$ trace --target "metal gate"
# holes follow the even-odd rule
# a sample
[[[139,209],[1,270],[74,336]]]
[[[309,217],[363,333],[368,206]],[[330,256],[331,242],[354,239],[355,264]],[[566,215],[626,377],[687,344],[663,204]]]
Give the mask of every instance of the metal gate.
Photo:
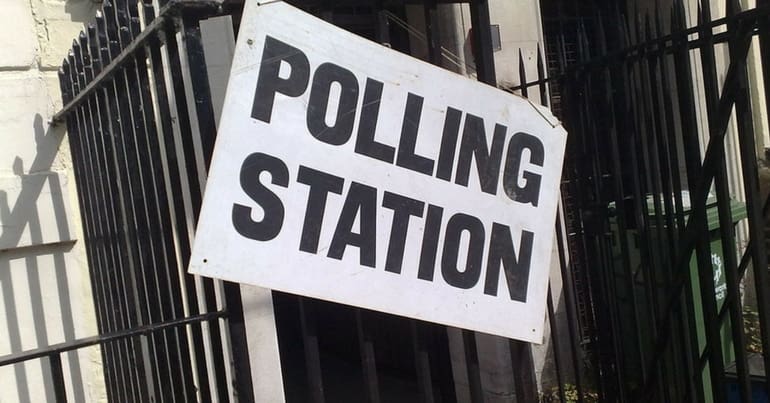
[[[570,133],[562,190],[563,204],[556,223],[559,261],[548,296],[548,347],[550,384],[536,371],[530,344],[498,339],[516,388],[509,401],[729,401],[748,402],[770,389],[768,371],[752,373],[754,365],[770,366],[770,284],[764,239],[768,204],[760,193],[754,125],[769,114],[751,99],[769,95],[746,69],[751,44],[757,42],[762,52],[751,62],[765,80],[770,80],[770,4],[741,12],[736,1],[726,1],[727,17],[711,21],[709,2],[704,2],[697,21],[687,24],[683,3],[655,9],[645,18],[619,4],[592,3],[570,10],[570,2],[542,0],[546,45],[537,55],[537,70],[528,74],[520,58],[520,85],[507,89],[551,105]],[[67,126],[76,175],[100,336],[1,358],[0,366],[47,356],[58,401],[67,400],[60,355],[93,344],[101,344],[109,401],[254,401],[250,372],[239,286],[185,274],[216,132],[216,116],[201,37],[201,20],[228,14],[237,33],[242,2],[205,0],[105,0],[101,14],[76,41],[59,74],[66,107],[54,118]],[[485,402],[485,388],[476,333],[283,294],[273,293],[287,401]],[[293,2],[313,13],[351,29],[402,50],[398,38],[419,34],[401,24],[404,0],[356,2]],[[473,35],[477,79],[496,86],[491,33],[481,28]],[[424,1],[429,60],[435,63],[448,56],[437,40],[436,1]],[[487,1],[470,1],[473,26],[490,26]],[[713,257],[718,247],[725,287],[716,289]],[[741,296],[753,288],[756,304]]]
[[[752,99],[769,95],[748,72],[749,61],[765,80],[770,72],[767,23],[769,9],[763,1],[754,9],[741,11],[737,1],[725,1],[726,17],[712,20],[709,1],[700,2],[688,21],[685,3],[676,1],[664,6],[648,7],[648,14],[640,14],[640,3],[606,5],[584,8],[554,1],[552,11],[544,13],[549,46],[552,100],[570,135],[562,192],[568,231],[568,242],[584,346],[603,401],[752,401],[768,394],[767,372],[757,367],[769,368],[770,287],[765,244],[767,201],[761,198],[754,125],[768,116],[766,108]],[[747,57],[753,41],[761,50],[754,60]],[[748,304],[743,295],[752,291],[757,300]]]

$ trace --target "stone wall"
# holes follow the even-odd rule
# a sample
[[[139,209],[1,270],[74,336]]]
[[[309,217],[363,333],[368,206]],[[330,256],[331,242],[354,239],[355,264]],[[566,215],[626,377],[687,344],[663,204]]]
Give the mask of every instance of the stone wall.
[[[0,165],[0,356],[94,335],[97,331],[71,162],[67,140],[63,128],[48,125],[53,113],[61,107],[57,70],[84,23],[92,18],[99,4],[91,0],[4,0],[0,20]],[[54,402],[48,359],[38,359],[22,364],[0,368],[0,402]],[[93,347],[62,355],[63,368],[70,401],[91,402],[106,401],[99,348]]]

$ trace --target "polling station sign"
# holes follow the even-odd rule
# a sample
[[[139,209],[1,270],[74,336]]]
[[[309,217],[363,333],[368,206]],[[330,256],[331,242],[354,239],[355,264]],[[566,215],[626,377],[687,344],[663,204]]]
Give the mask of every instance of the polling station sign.
[[[558,189],[566,139],[565,131],[546,109],[513,95],[449,72],[348,33],[282,2],[263,4],[250,0],[245,7],[189,269],[193,273],[533,342],[541,342]]]

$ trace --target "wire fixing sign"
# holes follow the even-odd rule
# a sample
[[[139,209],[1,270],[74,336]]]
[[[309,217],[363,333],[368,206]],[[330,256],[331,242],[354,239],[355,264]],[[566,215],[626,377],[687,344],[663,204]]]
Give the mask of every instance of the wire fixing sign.
[[[523,99],[423,62],[358,37],[281,2],[261,5],[254,1],[246,3],[189,269],[193,273],[533,342],[541,342],[559,182],[567,134],[548,110]]]

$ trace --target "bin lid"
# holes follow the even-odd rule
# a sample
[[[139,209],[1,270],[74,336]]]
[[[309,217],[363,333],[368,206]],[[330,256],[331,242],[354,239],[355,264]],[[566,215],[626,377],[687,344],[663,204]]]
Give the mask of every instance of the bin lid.
[[[761,354],[755,353],[747,353],[747,361],[749,369],[749,375],[752,377],[764,378],[766,371]],[[733,362],[724,369],[728,375],[737,375],[736,364],[737,363]]]
[[[708,227],[710,231],[719,228],[719,219],[717,199],[716,195],[709,193],[706,202]],[[731,199],[730,204],[730,208],[733,219],[733,224],[747,217],[747,211],[745,203],[737,200]],[[681,194],[684,215],[687,217],[692,207],[690,195],[690,191],[684,190]],[[648,215],[655,216],[655,202],[654,195],[651,194],[646,196],[646,204]],[[665,215],[665,206],[662,195],[658,194],[658,199]],[[611,201],[608,206],[610,210],[614,210],[616,203]],[[672,196],[672,204],[675,203]]]
[[[706,201],[708,230],[714,230],[719,228],[719,218],[717,198],[715,194],[709,193]],[[730,201],[730,209],[734,224],[747,217],[747,211],[745,203],[732,199]],[[689,216],[692,206],[690,195],[690,191],[684,190],[681,194],[683,210],[685,217]],[[647,210],[650,217],[655,215],[655,205],[654,195],[651,194],[646,197]],[[661,208],[665,210],[665,205],[661,194],[657,194]],[[672,204],[675,203],[672,197]]]

